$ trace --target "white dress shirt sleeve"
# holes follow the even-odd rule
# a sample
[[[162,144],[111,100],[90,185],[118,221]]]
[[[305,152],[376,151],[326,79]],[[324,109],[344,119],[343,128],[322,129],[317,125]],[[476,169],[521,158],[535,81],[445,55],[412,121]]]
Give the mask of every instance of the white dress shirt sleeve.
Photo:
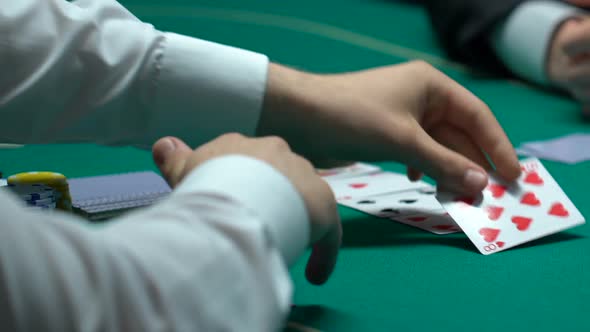
[[[5,193],[0,194],[0,330],[47,331],[88,331],[223,330],[268,331],[279,327],[289,307],[292,286],[286,267],[298,257],[308,241],[309,221],[302,199],[288,180],[276,170],[262,162],[247,157],[231,156],[211,161],[193,171],[167,200],[150,208],[113,221],[104,226],[88,226],[75,217],[59,213],[48,215],[27,211]],[[3,123],[0,135],[1,142],[36,143],[76,141],[150,146],[156,138],[165,135],[178,136],[193,145],[200,144],[222,133],[233,131],[249,135],[255,131],[265,90],[268,60],[264,55],[155,30],[152,26],[139,21],[114,0],[0,0],[0,117]]]
[[[74,216],[59,213],[49,214],[26,210],[7,193],[0,192],[0,290],[0,330],[27,331],[274,331],[280,328],[290,308],[292,286],[285,262],[294,260],[303,250],[309,236],[309,226],[303,201],[287,179],[273,168],[258,160],[240,156],[229,156],[209,161],[192,172],[166,200],[142,211],[130,214],[103,226],[88,225]],[[228,175],[224,181],[215,183],[210,179],[218,178],[221,171]]]
[[[260,114],[267,77],[268,59],[264,55],[180,35],[158,31],[148,24],[141,22],[114,0],[81,0],[70,2],[63,0],[0,0],[0,74],[0,116],[5,124],[0,132],[0,141],[19,143],[43,143],[59,141],[88,141],[109,144],[129,144],[149,146],[158,138],[165,135],[178,136],[194,146],[227,132],[240,132],[246,135],[254,134]]]
[[[565,3],[553,1],[525,1],[513,10],[508,17],[498,24],[493,33],[491,43],[497,55],[506,66],[514,73],[528,80],[541,84],[549,84],[546,68],[546,63],[550,45],[556,28],[564,21],[579,14],[579,9]]]

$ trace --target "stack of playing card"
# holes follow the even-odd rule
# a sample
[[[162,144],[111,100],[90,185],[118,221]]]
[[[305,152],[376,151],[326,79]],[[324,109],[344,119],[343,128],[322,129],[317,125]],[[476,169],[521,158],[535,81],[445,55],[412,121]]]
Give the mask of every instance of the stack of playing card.
[[[332,188],[338,203],[382,218],[386,218],[429,231],[436,234],[446,234],[463,231],[482,253],[487,255],[585,223],[584,218],[539,161],[532,158],[521,162],[523,173],[519,179],[510,184],[504,184],[492,175],[488,187],[477,197],[464,197],[449,193],[436,193],[436,188],[423,181],[411,182],[402,174],[382,171],[374,166],[360,163],[348,167],[329,170],[325,170],[320,173]]]
[[[460,232],[459,228],[436,199],[436,188],[423,181],[410,182],[405,175],[391,172],[385,172],[371,164],[357,163],[347,167],[319,171],[319,173],[330,186],[336,197],[338,203],[381,218],[385,218],[425,230],[437,234],[446,234]]]
[[[585,161],[590,159],[590,134],[580,133],[576,133],[548,140],[527,142],[521,144],[516,150],[520,155],[540,158],[542,159],[566,163],[567,164],[573,164]]]
[[[172,191],[163,178],[153,172],[148,171],[111,175],[76,178],[70,179],[69,183],[72,200],[72,206],[74,211],[94,221],[107,219],[118,215],[131,209],[142,207],[152,204],[169,194]]]

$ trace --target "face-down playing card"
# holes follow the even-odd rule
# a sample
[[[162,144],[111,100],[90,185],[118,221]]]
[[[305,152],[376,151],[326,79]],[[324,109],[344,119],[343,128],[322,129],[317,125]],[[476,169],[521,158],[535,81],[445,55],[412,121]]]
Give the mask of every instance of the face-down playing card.
[[[447,234],[461,231],[455,223],[442,207],[435,197],[436,191],[436,187],[428,186],[422,188],[372,196],[359,197],[340,201],[341,204],[361,211],[381,218],[385,218],[393,220],[437,234]]]
[[[518,180],[510,184],[503,183],[492,176],[489,185],[479,197],[462,197],[448,193],[439,193],[438,198],[442,205],[482,254],[486,255],[507,249],[584,223],[584,218],[544,167],[537,159],[531,158],[521,162],[522,174]]]

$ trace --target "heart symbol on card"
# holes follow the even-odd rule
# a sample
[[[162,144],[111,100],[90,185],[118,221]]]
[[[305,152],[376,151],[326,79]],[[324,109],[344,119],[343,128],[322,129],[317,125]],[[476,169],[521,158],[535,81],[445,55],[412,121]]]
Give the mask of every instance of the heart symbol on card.
[[[533,192],[527,192],[522,196],[521,201],[522,204],[525,204],[533,206],[537,206],[541,204],[541,203]]]
[[[351,183],[353,184],[349,184],[349,186],[355,189],[359,189],[363,188],[367,186],[367,183]]]
[[[499,184],[490,184],[487,189],[491,192],[493,197],[496,198],[500,198],[503,196],[507,189],[507,187]]]
[[[454,200],[457,202],[462,202],[468,205],[473,205],[474,201],[475,203],[475,198],[473,197],[459,197]]]
[[[533,220],[534,219],[518,216],[512,217],[512,221],[516,226],[518,230],[523,231],[527,230],[532,222]]]
[[[427,217],[420,216],[418,217],[410,217],[406,219],[414,222],[421,222],[427,219]]]
[[[525,184],[526,183],[537,185],[540,185],[544,183],[542,178],[539,176],[537,172],[531,172],[527,174],[524,180]]]
[[[566,217],[569,216],[569,211],[566,209],[565,208],[562,203],[554,203],[551,207],[549,211],[549,214],[562,217]]]
[[[497,244],[496,245],[500,248],[502,248],[505,244],[505,242],[499,241],[495,243]]]
[[[488,214],[488,218],[495,221],[499,219],[504,210],[504,208],[503,207],[493,206],[489,206],[485,208]]]
[[[482,228],[479,230],[479,234],[483,236],[484,240],[487,242],[491,242],[495,241],[498,236],[500,232],[500,229],[488,228]]]
[[[454,227],[453,225],[435,225],[437,226],[433,226],[433,228],[440,230],[448,230]]]

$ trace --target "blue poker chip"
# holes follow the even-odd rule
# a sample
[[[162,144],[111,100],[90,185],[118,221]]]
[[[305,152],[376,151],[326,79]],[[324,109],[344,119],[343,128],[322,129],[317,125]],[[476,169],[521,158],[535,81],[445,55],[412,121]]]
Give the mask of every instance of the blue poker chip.
[[[19,198],[20,197],[25,200],[35,200],[51,198],[57,198],[57,195],[53,192],[47,192],[43,193],[37,193],[23,194],[19,194]]]
[[[49,204],[56,203],[56,199],[54,198],[44,198],[46,199],[30,200],[25,200],[25,202],[29,205],[36,205],[36,206]]]
[[[55,189],[43,184],[31,184],[19,185],[9,184],[6,188],[16,194],[23,199],[36,199],[54,197],[57,195]]]
[[[52,210],[56,209],[56,203],[52,203],[54,204],[42,205],[29,205],[28,207],[29,209],[40,210],[46,211],[47,210]]]

